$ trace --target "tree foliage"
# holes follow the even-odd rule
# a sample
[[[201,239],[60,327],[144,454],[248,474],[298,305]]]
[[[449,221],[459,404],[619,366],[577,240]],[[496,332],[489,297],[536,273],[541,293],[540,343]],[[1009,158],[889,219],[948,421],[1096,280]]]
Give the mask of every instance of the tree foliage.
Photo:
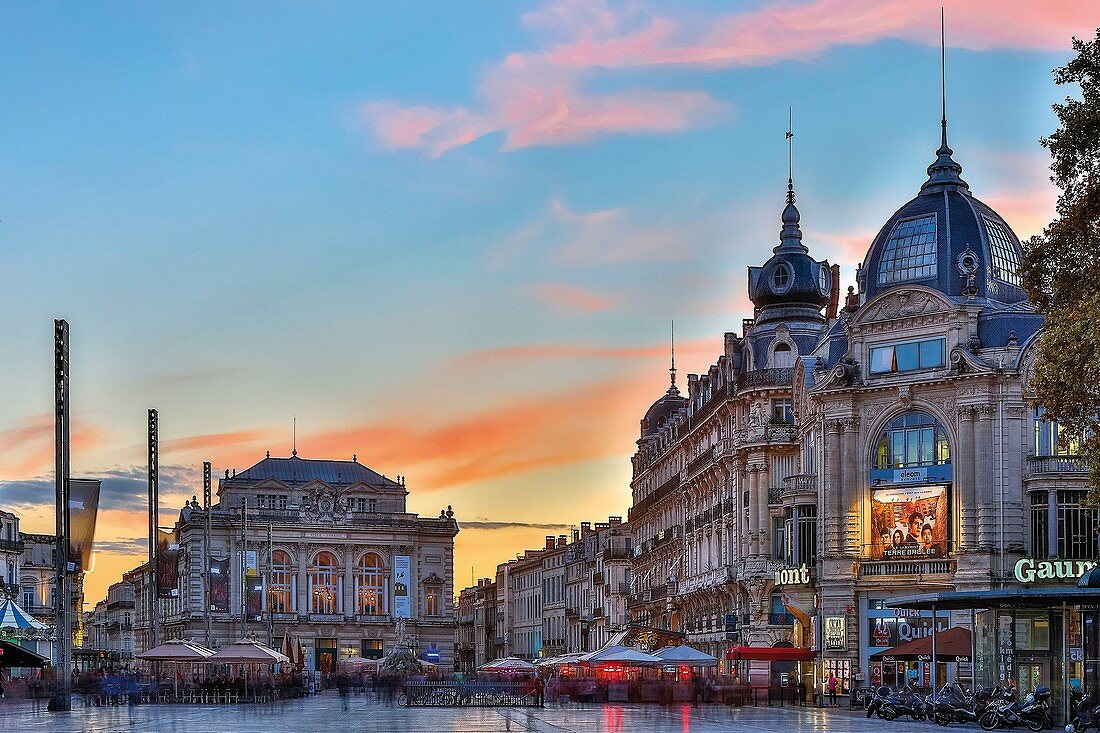
[[[1088,467],[1093,500],[1100,498],[1100,28],[1092,41],[1073,39],[1074,59],[1054,70],[1055,83],[1080,85],[1080,98],[1069,97],[1053,107],[1061,126],[1041,142],[1051,153],[1051,180],[1061,189],[1055,219],[1041,233],[1024,244],[1023,283],[1030,299],[1046,317],[1030,386],[1049,417],[1067,428],[1067,436],[1077,436],[1081,443],[1077,451]]]

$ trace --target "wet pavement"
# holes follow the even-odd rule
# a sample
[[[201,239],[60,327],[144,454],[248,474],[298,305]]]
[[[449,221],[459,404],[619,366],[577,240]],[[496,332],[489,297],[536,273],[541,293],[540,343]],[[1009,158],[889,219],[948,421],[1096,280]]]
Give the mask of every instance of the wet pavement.
[[[928,724],[897,721],[887,724],[877,719],[867,720],[862,711],[756,707],[734,708],[707,704],[694,709],[689,705],[577,704],[540,708],[413,708],[387,707],[362,696],[350,696],[348,710],[343,711],[339,697],[331,692],[316,697],[254,705],[161,705],[81,707],[77,698],[72,712],[52,713],[25,700],[0,700],[0,731],[34,731],[38,733],[121,733],[125,731],[167,733],[339,733],[350,731],[377,731],[381,733],[530,733],[643,732],[664,733],[734,733],[836,731],[859,733],[930,730]]]

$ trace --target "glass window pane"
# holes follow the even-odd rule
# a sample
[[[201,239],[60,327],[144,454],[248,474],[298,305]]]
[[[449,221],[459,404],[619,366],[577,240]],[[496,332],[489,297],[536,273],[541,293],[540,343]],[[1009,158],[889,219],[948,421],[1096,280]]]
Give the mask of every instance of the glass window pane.
[[[898,468],[903,467],[905,454],[904,448],[905,436],[905,431],[900,430],[891,433],[892,443],[892,457],[891,461],[893,467]]]
[[[921,430],[906,430],[906,466],[918,465],[920,461],[920,440]]]
[[[921,429],[920,461],[921,465],[932,465],[934,458],[934,445],[933,428],[927,427]]]
[[[887,373],[893,370],[893,346],[885,346],[887,347],[871,348],[871,369],[872,373]]]
[[[918,343],[907,343],[895,345],[895,352],[897,368],[899,372],[915,370],[919,368]]]
[[[921,368],[929,368],[940,367],[944,365],[944,341],[940,339],[924,341],[919,343],[920,355],[919,359]]]

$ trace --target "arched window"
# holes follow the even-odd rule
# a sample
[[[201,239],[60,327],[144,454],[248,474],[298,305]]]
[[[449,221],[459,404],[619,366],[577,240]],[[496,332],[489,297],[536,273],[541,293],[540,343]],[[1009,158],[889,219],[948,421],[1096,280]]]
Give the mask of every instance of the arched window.
[[[341,581],[338,562],[334,554],[330,552],[324,551],[318,554],[309,570],[310,598],[310,608],[312,613],[323,614],[334,614],[339,612],[341,591]]]
[[[268,607],[271,613],[292,613],[295,609],[296,585],[293,565],[289,554],[281,550],[274,550],[271,556],[268,590]]]
[[[770,366],[773,368],[789,368],[794,366],[794,353],[788,343],[779,343],[774,348]]]
[[[361,558],[357,564],[355,578],[356,600],[356,613],[360,615],[387,615],[385,591],[384,563],[381,557],[373,553],[368,553]]]
[[[938,465],[950,463],[950,450],[946,431],[937,423],[933,417],[925,413],[913,412],[898,416],[886,426],[880,438],[876,451],[875,466],[879,469],[896,469]]]

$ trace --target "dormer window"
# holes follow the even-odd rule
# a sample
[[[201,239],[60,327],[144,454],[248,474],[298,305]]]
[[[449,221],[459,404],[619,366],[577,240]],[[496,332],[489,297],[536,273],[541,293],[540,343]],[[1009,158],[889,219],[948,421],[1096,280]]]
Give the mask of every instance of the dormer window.
[[[790,266],[780,261],[777,265],[772,275],[773,288],[775,292],[780,294],[785,292],[790,288],[792,280]]]

